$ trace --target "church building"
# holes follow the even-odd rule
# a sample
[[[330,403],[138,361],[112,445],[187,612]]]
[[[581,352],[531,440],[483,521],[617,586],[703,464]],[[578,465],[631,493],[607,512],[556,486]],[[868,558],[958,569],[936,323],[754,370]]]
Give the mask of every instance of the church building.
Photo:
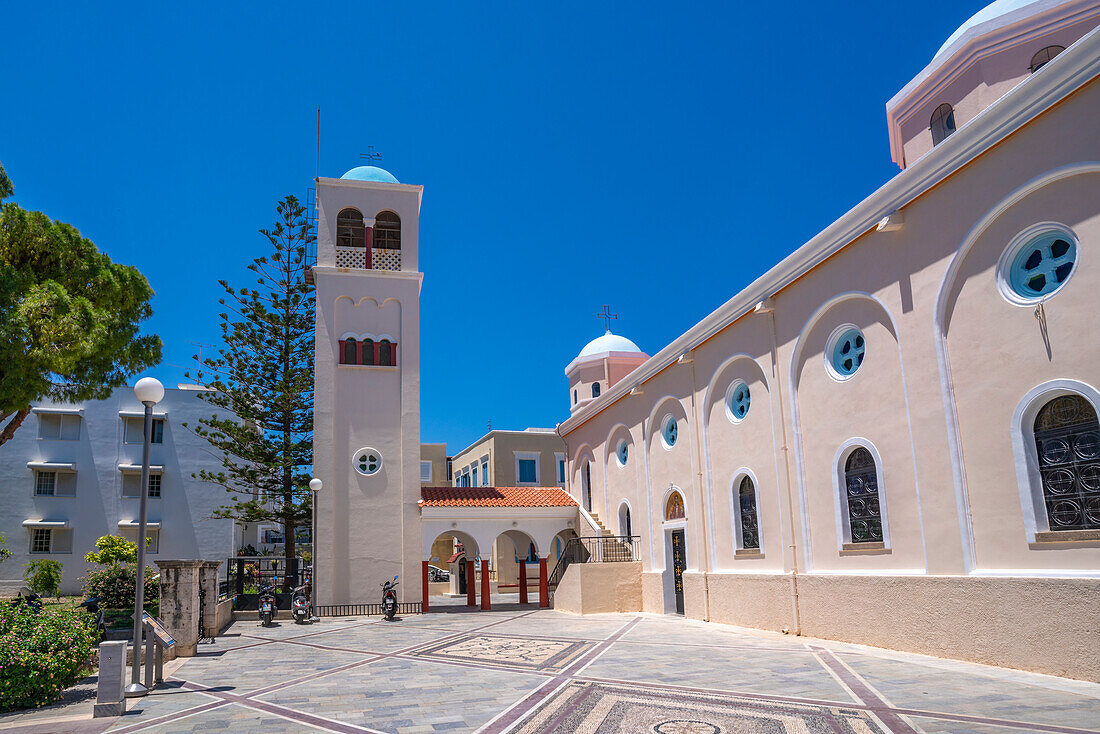
[[[510,573],[539,578],[538,601],[549,603],[547,587],[579,578],[592,563],[573,564],[562,579],[552,574],[564,540],[594,536],[629,538],[635,562],[607,565],[622,578],[601,577],[609,591],[636,585],[636,610],[912,651],[1080,678],[1100,679],[1094,643],[1100,616],[1100,342],[1089,335],[1100,292],[1100,261],[1089,252],[1100,240],[1100,4],[1094,0],[997,0],[966,22],[886,105],[890,153],[902,171],[856,206],[653,356],[610,331],[589,343],[566,368],[568,403],[557,431],[565,445],[565,487],[422,487],[420,478],[418,217],[422,190],[372,166],[318,181],[318,224],[315,471],[326,487],[318,496],[318,602],[324,606],[375,602],[380,580],[400,574],[403,603],[429,604],[428,559],[440,534],[460,540],[480,589],[514,549]],[[714,243],[715,253],[737,249],[735,243]]]

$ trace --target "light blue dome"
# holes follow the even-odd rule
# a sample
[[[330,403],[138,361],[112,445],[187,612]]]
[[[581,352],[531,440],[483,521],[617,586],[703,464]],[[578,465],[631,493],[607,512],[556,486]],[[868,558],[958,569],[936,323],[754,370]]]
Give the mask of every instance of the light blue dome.
[[[1016,13],[1032,5],[1036,5],[1035,12],[1044,9],[1056,3],[1046,0],[996,0],[972,16],[950,36],[937,52],[937,56],[943,53],[965,34],[972,29],[990,24],[983,32],[1015,21],[1032,13]],[[990,23],[996,20],[1001,20],[1001,23]],[[1004,18],[1011,14],[1015,17]]]
[[[360,166],[347,171],[340,179],[363,181],[391,183],[400,183],[390,172],[375,166]]]

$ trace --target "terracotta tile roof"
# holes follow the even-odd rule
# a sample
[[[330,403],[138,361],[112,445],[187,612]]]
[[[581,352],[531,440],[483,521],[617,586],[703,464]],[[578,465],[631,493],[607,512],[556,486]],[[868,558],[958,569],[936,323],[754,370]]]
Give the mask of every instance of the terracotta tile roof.
[[[556,507],[577,506],[576,502],[569,494],[559,487],[422,487],[420,505],[432,507]]]

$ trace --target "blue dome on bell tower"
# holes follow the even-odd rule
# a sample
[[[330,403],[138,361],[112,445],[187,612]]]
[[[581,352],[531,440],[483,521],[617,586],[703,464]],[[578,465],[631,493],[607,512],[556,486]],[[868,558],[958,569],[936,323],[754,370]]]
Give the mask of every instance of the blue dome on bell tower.
[[[348,171],[340,177],[341,179],[363,181],[390,183],[399,183],[395,176],[384,169],[374,166],[359,166]]]

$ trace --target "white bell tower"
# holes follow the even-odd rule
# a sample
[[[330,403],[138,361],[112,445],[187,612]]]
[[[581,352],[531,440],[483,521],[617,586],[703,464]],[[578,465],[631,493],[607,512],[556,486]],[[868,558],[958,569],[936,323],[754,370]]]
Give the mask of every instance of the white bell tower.
[[[399,183],[387,170],[361,165],[338,178],[318,178],[317,264],[312,270],[316,292],[314,444],[314,474],[324,482],[317,496],[317,579],[317,604],[378,603],[381,581],[400,575],[399,598],[404,602],[421,602],[419,498],[420,430],[419,297],[423,274],[418,271],[418,223],[423,187]]]

